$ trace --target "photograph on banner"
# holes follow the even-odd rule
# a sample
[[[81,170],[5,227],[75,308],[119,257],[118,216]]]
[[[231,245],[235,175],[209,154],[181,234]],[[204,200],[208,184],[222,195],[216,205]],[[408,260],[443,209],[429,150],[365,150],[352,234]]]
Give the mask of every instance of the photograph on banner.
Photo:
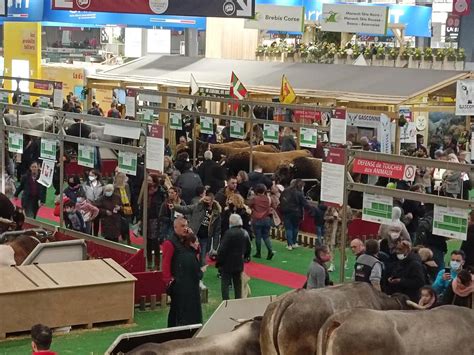
[[[346,121],[347,127],[346,136],[346,140],[358,145],[360,142],[362,137],[366,137],[369,139],[373,137],[377,137],[378,141],[380,142],[379,136],[381,117],[379,114],[371,114],[357,113],[348,111],[346,115]]]
[[[94,146],[79,144],[78,147],[78,165],[91,168],[94,168],[95,156],[95,148]]]
[[[433,145],[444,146],[452,144],[457,144],[461,150],[469,150],[466,143],[470,143],[467,138],[470,132],[466,132],[466,120],[465,116],[455,115],[454,113],[444,112],[430,112],[428,115],[428,129],[429,133],[428,137],[428,141],[425,141],[425,145]],[[452,142],[447,142],[450,138]]]
[[[53,180],[55,162],[56,161],[47,159],[43,159],[41,167],[41,173],[39,179],[36,181],[47,188],[51,187]]]
[[[456,99],[456,115],[474,115],[474,80],[460,80],[457,82]]]
[[[451,207],[447,207],[435,205],[434,207],[433,230],[433,234],[436,235],[454,239],[465,240],[467,239],[467,232],[469,223],[468,218],[468,209],[463,209]]]
[[[23,154],[24,135],[20,133],[10,132],[8,134],[8,151],[14,153]]]
[[[210,135],[214,134],[214,125],[213,118],[211,117],[201,116],[200,119],[200,126],[201,134],[206,134]]]
[[[154,124],[154,125],[147,125],[146,151],[146,166],[148,170],[157,171],[163,172],[164,166],[164,150],[165,146],[164,133],[164,126]]]
[[[400,128],[400,143],[411,144],[416,144],[416,138],[417,132],[416,123],[414,122],[407,122],[404,126]]]
[[[317,129],[315,128],[307,128],[301,127],[300,130],[300,146],[303,147],[312,148],[316,148],[317,146]]]
[[[321,184],[321,201],[334,206],[342,206],[343,204],[344,195],[345,165],[344,167],[345,159],[345,150],[341,148],[330,148],[325,162],[322,163]]]
[[[128,175],[136,176],[137,170],[137,162],[138,164],[137,154],[135,153],[119,151],[118,160],[118,167],[119,171]]]
[[[244,139],[245,135],[245,122],[241,121],[233,120],[231,120],[230,129],[230,136],[231,138]]]
[[[182,119],[181,114],[173,112],[171,112],[170,114],[169,112],[169,117],[170,129],[175,130],[182,130]]]
[[[385,224],[392,224],[393,197],[363,193],[363,207],[362,220],[376,223]]]
[[[279,143],[279,125],[271,124],[264,124],[264,128],[263,133],[264,142],[269,143]]]
[[[55,161],[56,160],[57,144],[55,140],[46,139],[41,137],[41,141],[40,156],[43,159],[47,159]]]

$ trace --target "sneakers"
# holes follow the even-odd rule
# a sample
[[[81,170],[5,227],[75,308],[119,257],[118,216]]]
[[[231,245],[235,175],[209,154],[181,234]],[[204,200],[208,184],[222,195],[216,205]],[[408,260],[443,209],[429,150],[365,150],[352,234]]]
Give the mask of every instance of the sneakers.
[[[292,248],[295,249],[299,247],[300,246],[296,243],[292,245]]]
[[[328,272],[333,272],[335,269],[334,265],[332,262],[328,268]]]
[[[293,251],[293,246],[289,245],[288,246],[287,244],[286,249],[291,251],[292,249]]]
[[[267,257],[267,260],[272,260],[273,256],[277,253],[273,251],[269,253]]]
[[[199,286],[201,290],[203,290],[207,288],[204,284],[202,280],[199,282]]]

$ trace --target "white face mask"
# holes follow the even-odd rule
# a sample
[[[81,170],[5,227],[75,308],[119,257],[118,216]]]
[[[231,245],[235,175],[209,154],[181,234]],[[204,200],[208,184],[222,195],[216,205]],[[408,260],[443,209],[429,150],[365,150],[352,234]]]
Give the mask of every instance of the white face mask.
[[[78,197],[77,200],[78,203],[80,203],[84,202],[84,198],[80,197]]]
[[[400,260],[404,260],[406,257],[406,255],[404,254],[397,254],[397,258]]]
[[[457,261],[451,261],[450,264],[450,268],[455,271],[458,270],[461,266],[461,262]]]
[[[89,176],[89,181],[93,182],[94,181],[96,180],[96,177],[94,176]]]
[[[109,191],[108,191],[103,194],[107,197],[111,197],[113,194],[113,192]]]

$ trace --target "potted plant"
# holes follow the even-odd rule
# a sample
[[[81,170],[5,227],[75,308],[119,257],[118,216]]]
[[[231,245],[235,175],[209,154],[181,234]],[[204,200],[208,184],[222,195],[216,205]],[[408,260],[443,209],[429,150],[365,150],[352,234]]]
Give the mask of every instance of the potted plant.
[[[447,51],[443,48],[441,48],[437,50],[435,56],[436,61],[442,62],[445,59]]]
[[[418,48],[413,49],[410,62],[409,60],[409,67],[412,68],[420,68],[423,55],[422,49]]]
[[[425,48],[423,52],[423,56],[422,67],[426,69],[431,69],[433,65],[433,52],[432,48]]]
[[[383,60],[384,60],[386,55],[385,52],[385,48],[381,46],[380,45],[377,49],[376,55],[376,59]]]
[[[257,60],[262,60],[265,55],[266,50],[266,46],[262,45],[259,45],[256,50],[255,53]]]
[[[456,62],[455,66],[456,70],[464,70],[464,66],[465,58],[466,58],[465,51],[463,48],[459,48],[456,52]]]

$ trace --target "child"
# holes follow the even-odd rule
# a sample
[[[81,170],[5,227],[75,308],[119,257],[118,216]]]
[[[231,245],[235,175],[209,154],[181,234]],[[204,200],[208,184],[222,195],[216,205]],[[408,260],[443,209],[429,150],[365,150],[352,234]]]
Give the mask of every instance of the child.
[[[432,287],[430,286],[425,286],[421,288],[421,296],[419,301],[418,304],[409,300],[408,302],[407,300],[407,305],[412,307],[418,310],[427,310],[431,309],[435,307],[437,303],[437,297],[436,293]]]
[[[75,204],[73,201],[69,201],[64,204],[64,221],[67,229],[71,229],[75,231],[85,233],[85,225],[84,220],[81,213],[76,210]]]
[[[85,196],[85,194],[83,191],[78,193],[77,202],[75,206],[77,211],[81,213],[85,226],[85,233],[90,234],[92,233],[92,223],[97,217],[99,213],[99,209],[88,201]]]

